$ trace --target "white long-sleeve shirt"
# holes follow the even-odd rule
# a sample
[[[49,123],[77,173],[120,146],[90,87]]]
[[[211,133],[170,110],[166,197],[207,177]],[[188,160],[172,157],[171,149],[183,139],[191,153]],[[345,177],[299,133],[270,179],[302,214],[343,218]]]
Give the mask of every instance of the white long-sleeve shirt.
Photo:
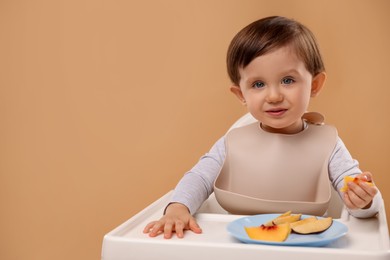
[[[225,146],[225,135],[214,144],[209,152],[202,156],[196,165],[184,175],[175,188],[171,202],[178,202],[187,206],[191,214],[195,214],[202,204],[212,193],[214,189],[214,182],[218,175],[222,167],[226,155]],[[330,158],[328,168],[329,178],[335,190],[341,195],[340,188],[344,185],[343,180],[346,175],[354,176],[362,172],[359,168],[358,160],[354,160],[339,136],[335,148]],[[349,210],[350,214],[359,218],[365,218],[373,216],[377,213],[382,202],[382,198],[379,191],[373,201],[372,205],[367,209]]]

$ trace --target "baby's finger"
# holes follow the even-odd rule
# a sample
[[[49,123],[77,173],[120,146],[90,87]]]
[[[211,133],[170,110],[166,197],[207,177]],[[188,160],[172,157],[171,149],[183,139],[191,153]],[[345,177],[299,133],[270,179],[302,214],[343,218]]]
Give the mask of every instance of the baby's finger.
[[[358,185],[353,183],[350,186],[348,191],[347,192],[351,202],[358,208],[362,208],[366,206],[372,199],[370,195]]]
[[[153,227],[156,223],[158,221],[154,221],[149,223],[145,226],[145,227],[143,231],[143,233],[149,233]]]
[[[348,190],[349,196],[353,199],[351,196],[355,195],[361,199],[364,200],[365,196],[366,198],[368,194],[367,193],[360,185],[362,182],[357,183],[353,182],[349,182],[351,183],[348,183]]]
[[[364,201],[366,202],[366,205],[363,206],[365,206],[369,204],[377,193],[378,191],[376,187],[366,182],[357,182],[359,183],[354,183],[349,186],[351,187],[350,190],[351,190],[359,197]]]
[[[184,221],[179,220],[175,222],[175,231],[178,238],[183,238],[184,236],[184,232],[185,226],[183,222]]]
[[[362,183],[359,183],[359,185],[361,188],[362,189],[372,198],[377,194],[378,190],[375,186],[372,186],[364,182],[360,182]]]
[[[169,221],[168,220],[165,224],[164,229],[164,238],[166,239],[170,239],[172,237],[173,227],[173,222]]]
[[[343,195],[344,199],[344,202],[347,208],[352,209],[357,209],[357,208],[352,202],[347,192],[346,191]]]
[[[163,229],[163,223],[162,223],[158,221],[157,223],[156,221],[153,227],[150,231],[149,235],[150,237],[154,237],[161,233]]]
[[[202,233],[202,229],[199,226],[194,218],[191,218],[189,222],[189,229],[195,233],[199,234]]]
[[[373,178],[371,173],[369,172],[364,172],[358,175],[358,177],[364,181],[371,182],[373,181]]]

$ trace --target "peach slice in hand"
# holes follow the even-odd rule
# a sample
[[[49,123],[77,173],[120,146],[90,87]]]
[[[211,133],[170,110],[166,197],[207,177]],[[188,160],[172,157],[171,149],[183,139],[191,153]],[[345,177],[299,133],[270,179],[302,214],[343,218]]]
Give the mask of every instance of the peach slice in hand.
[[[350,176],[345,176],[344,179],[344,185],[340,190],[341,192],[345,192],[348,191],[348,184],[349,182],[353,182],[357,183],[364,180],[361,179],[356,177]],[[367,184],[371,186],[373,186],[375,185],[371,182],[363,181]]]

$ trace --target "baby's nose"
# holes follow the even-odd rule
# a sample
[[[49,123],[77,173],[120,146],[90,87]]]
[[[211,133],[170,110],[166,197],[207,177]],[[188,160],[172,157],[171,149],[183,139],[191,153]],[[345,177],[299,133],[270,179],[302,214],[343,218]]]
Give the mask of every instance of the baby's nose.
[[[283,100],[283,96],[279,88],[277,87],[271,87],[269,88],[268,89],[267,97],[266,101],[269,103],[274,103],[281,102]]]

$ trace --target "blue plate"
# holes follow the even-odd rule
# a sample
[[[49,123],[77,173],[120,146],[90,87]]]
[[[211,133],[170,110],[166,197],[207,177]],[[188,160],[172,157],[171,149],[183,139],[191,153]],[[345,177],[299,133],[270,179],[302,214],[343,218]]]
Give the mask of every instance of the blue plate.
[[[283,242],[276,242],[260,240],[256,240],[249,238],[246,232],[244,227],[259,226],[281,215],[279,214],[263,214],[261,215],[257,215],[245,217],[240,218],[228,224],[227,229],[230,234],[242,242],[246,243],[259,244],[273,245],[292,246],[311,246],[315,247],[324,246],[338,239],[346,234],[348,230],[347,226],[341,223],[334,219],[331,226],[325,231],[318,234],[311,234],[305,235],[297,234],[292,232],[287,239]],[[310,215],[302,215],[301,219],[305,218],[310,217]]]

